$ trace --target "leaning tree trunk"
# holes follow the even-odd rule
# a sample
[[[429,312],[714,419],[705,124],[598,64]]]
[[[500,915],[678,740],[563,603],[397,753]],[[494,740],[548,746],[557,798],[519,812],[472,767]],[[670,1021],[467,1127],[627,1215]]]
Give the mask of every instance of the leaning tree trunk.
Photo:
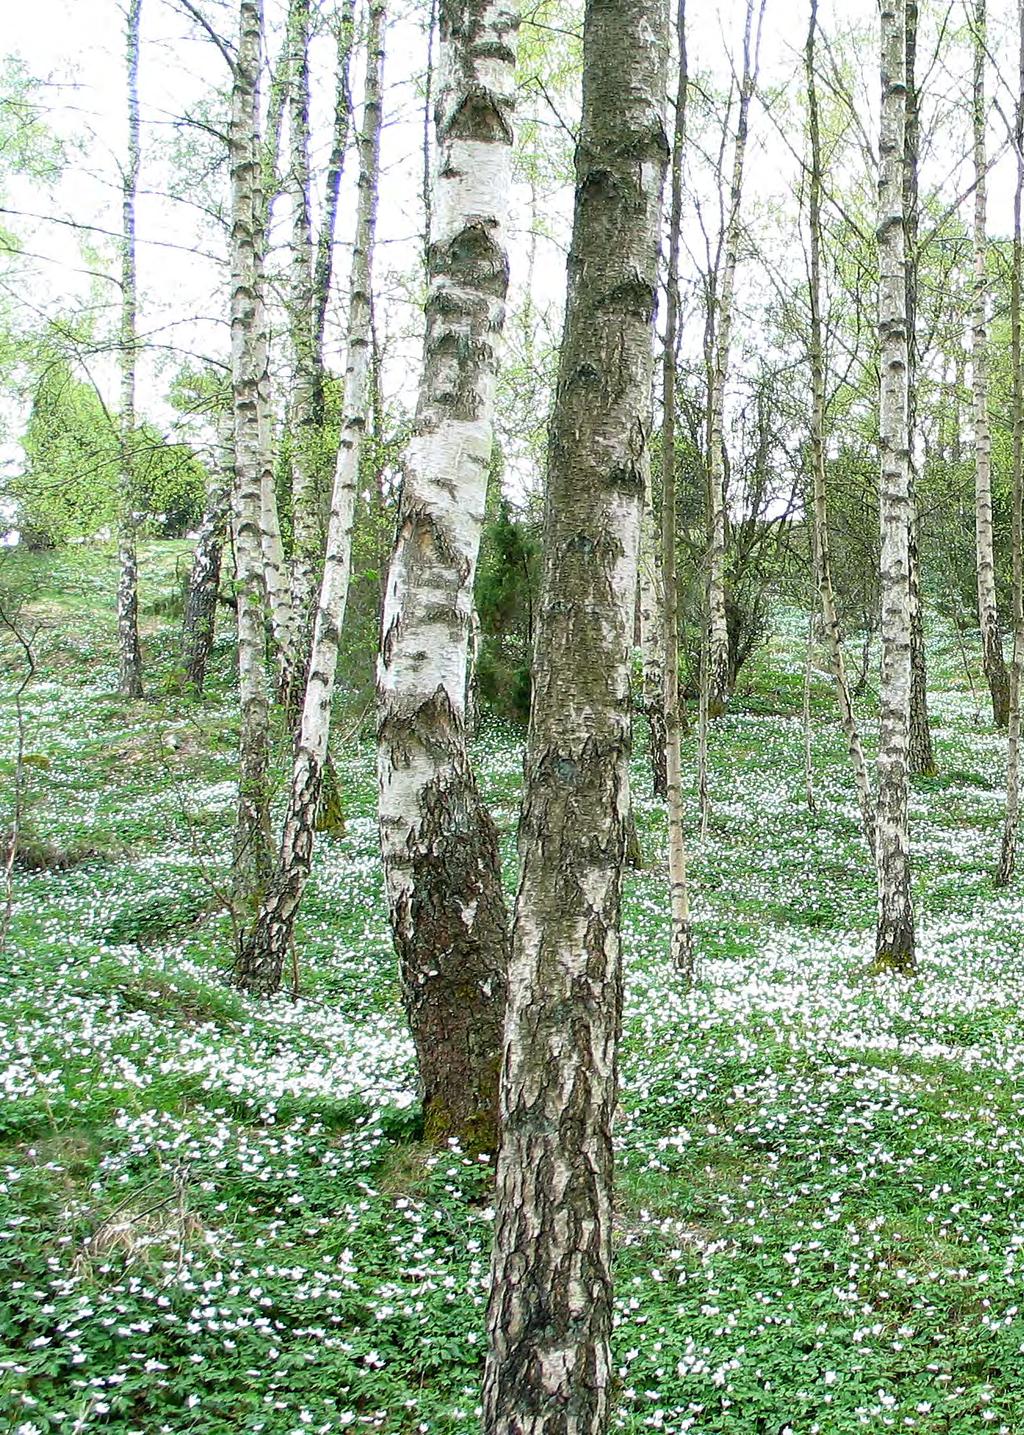
[[[936,770],[927,705],[926,661],[920,557],[920,531],[916,500],[917,367],[918,361],[917,333],[918,221],[919,107],[916,83],[916,60],[918,13],[917,0],[905,0],[904,49],[905,79],[905,103],[903,183],[905,291],[907,349],[907,437],[910,502],[908,541],[909,554],[911,674],[909,750],[909,772],[914,775],[932,775]]]
[[[842,632],[833,588],[830,538],[825,477],[825,367],[821,305],[821,204],[822,174],[820,132],[815,71],[815,45],[817,29],[817,0],[811,0],[811,17],[805,54],[811,158],[809,181],[809,261],[811,405],[810,447],[811,451],[813,499],[812,514],[812,543],[816,583],[842,729],[846,741],[866,842],[873,855],[875,846],[875,811],[870,779],[846,674]]]
[[[670,937],[670,954],[673,964],[688,984],[694,976],[694,950],[690,917],[683,812],[681,742],[682,725],[679,686],[678,593],[676,538],[675,426],[678,349],[679,279],[682,208],[683,153],[685,141],[688,88],[685,0],[677,0],[678,75],[672,144],[667,299],[662,384],[661,466],[662,470],[661,555],[664,595],[663,618],[663,656]]]
[[[1009,681],[1003,653],[996,598],[991,479],[991,440],[988,411],[988,383],[986,193],[986,131],[985,74],[987,35],[986,0],[976,0],[974,25],[973,127],[975,186],[974,227],[974,295],[971,350],[974,411],[977,595],[984,671],[991,698],[994,723],[1000,728],[1008,725]]]
[[[252,929],[243,932],[235,968],[238,985],[263,996],[278,991],[297,913],[311,868],[328,744],[340,636],[343,624],[351,569],[352,532],[362,436],[366,420],[370,358],[370,295],[380,150],[384,12],[382,0],[375,0],[370,10],[363,126],[359,139],[360,161],[359,192],[349,303],[349,333],[342,432],[332,498],[327,548],[278,865]]]
[[[138,572],[136,535],[135,426],[137,278],[136,274],[135,204],[140,164],[140,127],[138,77],[141,0],[128,0],[126,48],[128,128],[128,152],[123,174],[122,197],[120,361],[121,375],[121,401],[118,430],[120,480],[119,502],[117,616],[120,695],[136,699],[143,695],[142,666],[138,626]]]
[[[910,872],[908,804],[908,760],[911,671],[911,638],[909,534],[911,515],[908,415],[908,352],[905,247],[904,135],[905,121],[905,0],[883,0],[881,14],[881,106],[878,219],[880,388],[879,408],[882,648],[876,842],[879,906],[875,961],[879,967],[911,972],[915,962]]]
[[[491,1435],[596,1435],[607,1428],[613,1379],[609,1342],[612,1318],[612,1121],[617,1095],[617,1048],[621,1017],[620,895],[629,810],[630,659],[645,451],[648,439],[661,191],[668,149],[663,121],[669,20],[664,0],[587,0],[584,24],[583,107],[576,161],[576,198],[565,323],[549,442],[544,563],[520,836],[521,871],[515,918],[502,1082],[502,1119],[484,1392],[484,1429]]]
[[[503,0],[442,0],[439,13],[440,44],[436,179],[424,361],[413,439],[407,449],[396,539],[388,572],[378,670],[380,829],[391,924],[399,958],[404,1004],[415,1044],[428,1140],[442,1143],[452,1136],[475,1149],[495,1149],[497,1090],[506,984],[508,931],[496,830],[480,799],[470,764],[464,727],[467,650],[492,440],[494,392],[508,281],[507,212],[511,174],[517,12]]]
[[[724,428],[724,402],[729,369],[735,279],[741,230],[741,207],[750,104],[756,81],[764,0],[761,4],[756,37],[752,38],[755,0],[747,0],[743,47],[743,67],[725,243],[724,267],[718,306],[710,401],[708,594],[709,634],[709,715],[715,717],[723,713],[733,685],[726,608],[726,583],[727,503]]]
[[[272,863],[269,805],[269,715],[264,664],[266,595],[262,546],[262,456],[260,388],[266,377],[267,359],[260,275],[260,168],[257,141],[258,91],[262,15],[259,0],[240,0],[240,37],[233,67],[229,145],[231,201],[230,257],[231,279],[231,366],[235,444],[235,475],[233,518],[236,576],[239,684],[241,718],[239,742],[240,778],[233,870],[236,901],[242,910],[251,910],[260,899]]]
[[[646,465],[644,507],[641,522],[639,565],[639,602],[642,667],[642,709],[648,724],[652,785],[654,796],[664,798],[666,794],[666,765],[664,693],[665,650],[664,645],[664,598],[661,569],[656,546],[650,463]]]
[[[1012,511],[1013,650],[1009,687],[1007,785],[1004,827],[996,885],[1007,886],[1014,876],[1021,801],[1020,782],[1021,685],[1024,674],[1024,378],[1022,374],[1021,311],[1022,279],[1022,197],[1024,193],[1024,0],[1018,1],[1019,52],[1018,95],[1015,119],[1016,182],[1014,198],[1014,221],[1011,278],[1011,393],[1013,440]]]
[[[355,0],[343,0],[335,21],[336,62],[337,66],[332,142],[324,182],[323,217],[317,238],[313,269],[313,310],[312,319],[314,362],[313,416],[318,428],[324,424],[324,386],[325,374],[323,358],[327,306],[330,295],[337,213],[352,105],[349,89],[349,67],[353,37]]]
[[[181,670],[186,691],[197,698],[202,695],[209,658],[213,645],[223,549],[234,476],[233,419],[229,412],[217,419],[218,440],[213,454],[204,515],[196,543],[183,615],[181,646]]]

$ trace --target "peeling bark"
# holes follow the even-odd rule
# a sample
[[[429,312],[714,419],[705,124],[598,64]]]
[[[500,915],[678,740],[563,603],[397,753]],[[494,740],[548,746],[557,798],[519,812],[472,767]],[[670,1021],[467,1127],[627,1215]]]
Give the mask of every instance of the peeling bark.
[[[138,627],[138,587],[136,495],[134,449],[137,336],[136,329],[137,299],[135,209],[140,163],[140,128],[138,77],[141,0],[129,0],[127,11],[126,54],[128,129],[128,151],[122,179],[121,304],[119,353],[121,376],[121,401],[118,428],[119,470],[119,498],[117,616],[120,695],[139,699],[143,694],[142,665]]]
[[[235,971],[238,985],[256,994],[265,995],[278,991],[299,908],[311,868],[326,764],[339,641],[344,619],[351,567],[352,532],[361,442],[368,404],[371,279],[380,151],[384,5],[377,0],[370,8],[364,112],[360,143],[359,195],[349,303],[349,335],[342,433],[332,498],[327,548],[278,863],[253,926],[242,935]]]
[[[910,875],[908,803],[908,773],[911,677],[910,532],[911,512],[908,412],[908,351],[905,246],[905,192],[903,180],[906,103],[906,14],[903,0],[883,0],[881,11],[881,108],[878,218],[880,387],[879,413],[881,553],[881,628],[882,650],[876,832],[879,914],[876,942],[877,967],[912,972],[915,963],[914,930]]]
[[[971,351],[974,416],[977,597],[984,672],[990,693],[995,726],[1006,727],[1008,719],[1009,681],[1003,652],[996,597],[991,480],[991,439],[988,409],[988,298],[986,208],[987,195],[985,70],[987,37],[986,0],[975,0],[974,29],[973,121],[975,194],[973,243],[974,253],[974,299],[971,333]]]
[[[260,165],[257,144],[258,86],[261,43],[261,8],[258,0],[240,0],[239,40],[233,69],[229,145],[231,201],[230,259],[231,277],[231,366],[235,452],[233,523],[236,572],[240,713],[239,762],[239,801],[233,857],[235,899],[243,910],[251,910],[260,899],[271,863],[268,768],[269,764],[269,711],[264,668],[266,592],[262,545],[262,444],[259,388],[265,380],[267,361],[262,296],[259,276],[261,231]]]
[[[404,1003],[417,1054],[427,1139],[440,1143],[454,1136],[473,1149],[495,1149],[498,1083],[509,932],[496,832],[478,794],[467,751],[465,703],[468,640],[491,449],[493,404],[508,281],[507,212],[511,174],[517,10],[503,0],[442,0],[439,9],[439,89],[435,116],[439,161],[436,165],[423,370],[413,438],[406,452],[397,533],[387,578],[378,669],[380,832],[391,924],[400,964]]]
[[[521,873],[514,928],[502,1080],[502,1120],[484,1393],[484,1429],[491,1435],[597,1435],[607,1429],[613,1373],[610,1359],[612,1148],[621,1003],[620,898],[629,811],[630,657],[650,394],[661,192],[668,152],[662,113],[666,83],[668,15],[665,0],[587,0],[584,27],[583,113],[576,157],[576,198],[564,334],[550,431],[543,573],[520,835]]]

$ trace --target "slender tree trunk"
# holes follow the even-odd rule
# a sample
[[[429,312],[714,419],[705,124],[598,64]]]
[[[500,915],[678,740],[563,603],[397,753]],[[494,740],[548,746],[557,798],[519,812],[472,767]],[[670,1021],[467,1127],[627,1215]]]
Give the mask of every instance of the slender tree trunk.
[[[128,124],[128,152],[123,172],[122,199],[120,364],[121,370],[121,402],[118,428],[120,481],[118,548],[119,568],[117,603],[119,671],[119,691],[122,696],[139,699],[143,694],[142,667],[138,627],[138,585],[135,459],[136,318],[137,306],[135,209],[140,163],[140,128],[138,77],[141,0],[129,0],[127,12],[126,55]]]
[[[972,378],[974,409],[977,590],[984,673],[990,692],[994,722],[999,728],[1008,725],[1009,681],[1003,653],[996,598],[991,479],[991,439],[989,423],[987,306],[988,300],[986,210],[987,195],[985,70],[987,37],[986,0],[975,0],[974,31],[973,122],[975,189],[974,224],[974,295],[972,333]]]
[[[917,353],[918,199],[919,108],[916,84],[916,58],[918,13],[917,0],[905,0],[904,62],[905,66],[905,110],[903,175],[905,244],[904,248],[907,355],[907,419],[910,508],[908,541],[911,629],[911,675],[909,769],[912,775],[931,775],[936,771],[927,706],[926,660],[920,558],[920,528],[916,506]]]
[[[822,176],[820,132],[815,69],[815,46],[817,27],[817,0],[811,0],[811,17],[805,54],[811,155],[809,183],[809,260],[811,404],[811,453],[813,494],[812,517],[812,544],[817,590],[842,730],[845,737],[866,841],[873,855],[875,845],[875,812],[870,778],[854,710],[846,672],[842,631],[834,594],[825,477],[825,365],[821,308],[821,198]]]
[[[271,863],[268,769],[269,765],[269,714],[264,665],[266,593],[262,546],[262,451],[259,390],[266,377],[267,359],[260,273],[261,198],[257,127],[262,15],[259,0],[240,0],[240,34],[233,70],[229,148],[231,199],[230,261],[231,273],[231,364],[235,445],[235,476],[233,518],[236,576],[240,710],[240,782],[233,869],[236,900],[243,909],[251,909],[260,900]]]
[[[804,757],[805,801],[809,812],[814,813],[817,807],[814,791],[813,770],[813,739],[811,717],[811,693],[815,644],[814,639],[815,620],[817,615],[814,596],[809,603],[807,638],[804,670],[802,712]]]
[[[234,478],[233,418],[229,412],[217,418],[218,442],[214,452],[207,491],[205,512],[196,543],[183,616],[181,647],[182,674],[186,691],[197,698],[202,695],[208,662],[213,643],[223,548]]]
[[[506,223],[511,171],[517,11],[503,0],[443,0],[439,7],[438,151],[424,361],[414,434],[406,453],[397,532],[386,588],[378,669],[380,829],[390,917],[399,958],[404,1002],[417,1054],[427,1138],[440,1143],[454,1136],[473,1149],[495,1149],[498,1085],[509,932],[496,831],[477,791],[466,744],[465,703],[467,648],[492,442],[492,415],[508,278]]]
[[[353,37],[355,0],[343,0],[335,20],[336,62],[337,69],[332,142],[324,184],[323,217],[317,240],[313,271],[313,313],[312,318],[314,366],[313,418],[320,429],[324,423],[324,349],[326,314],[330,294],[338,203],[351,115],[351,98],[349,86],[349,68]]]
[[[662,388],[661,468],[662,472],[661,554],[664,594],[663,617],[663,653],[670,930],[670,957],[688,984],[694,976],[694,949],[690,916],[683,814],[680,693],[679,688],[678,589],[676,539],[675,427],[679,302],[679,275],[682,209],[683,149],[685,144],[688,79],[685,0],[677,0],[678,69],[671,160],[671,191],[668,242],[668,276]]]
[[[912,972],[915,960],[910,871],[908,805],[908,761],[911,673],[911,633],[909,536],[911,513],[908,413],[908,351],[905,246],[904,132],[906,107],[905,60],[906,13],[903,0],[881,0],[881,108],[878,218],[880,387],[879,391],[882,643],[876,842],[879,906],[875,961],[879,967]]]
[[[521,871],[515,918],[502,1084],[503,1131],[497,1178],[496,1223],[488,1322],[490,1344],[484,1379],[484,1430],[494,1435],[599,1435],[607,1429],[613,1373],[611,1363],[612,1118],[617,1096],[617,1048],[621,1016],[620,896],[629,809],[629,671],[650,392],[662,180],[668,153],[662,113],[667,67],[668,13],[664,0],[587,0],[584,24],[583,110],[576,159],[576,199],[565,323],[549,446],[544,563],[520,836]]]
[[[641,526],[639,562],[639,599],[642,664],[642,708],[648,724],[653,795],[664,798],[666,794],[666,767],[664,691],[665,650],[664,645],[664,598],[661,569],[657,550],[649,462],[645,474],[645,495]]]
[[[262,996],[278,991],[301,900],[311,869],[323,777],[325,769],[340,635],[344,619],[351,567],[352,530],[361,444],[368,402],[371,271],[378,183],[382,88],[384,5],[378,0],[371,5],[363,124],[359,142],[360,158],[359,195],[349,303],[349,335],[342,434],[333,490],[327,549],[279,859],[254,926],[242,936],[236,970],[238,985]]]
[[[305,682],[314,616],[314,598],[321,564],[322,536],[319,507],[317,450],[319,437],[314,397],[316,356],[314,336],[313,245],[310,193],[311,187],[309,148],[310,106],[309,70],[310,0],[291,0],[288,22],[290,48],[288,110],[289,114],[289,168],[286,186],[292,200],[292,225],[287,308],[292,364],[292,381],[289,395],[292,520],[292,544],[290,579],[294,638],[283,682],[285,703],[292,711],[299,704]]]
[[[724,432],[724,401],[729,369],[735,280],[741,231],[741,207],[750,104],[756,83],[764,0],[760,0],[756,36],[753,31],[756,0],[747,0],[743,47],[743,64],[726,236],[724,262],[717,317],[710,404],[708,605],[709,619],[709,715],[714,718],[724,712],[732,684],[726,604],[727,495]]]
[[[1014,138],[1016,173],[1011,281],[1011,395],[1013,439],[1012,508],[1012,560],[1013,650],[1009,681],[1007,780],[1005,819],[996,884],[1007,887],[1014,876],[1021,801],[1020,782],[1021,688],[1024,671],[1024,378],[1022,370],[1021,313],[1022,277],[1022,197],[1024,193],[1024,0],[1018,0],[1019,61],[1018,88]]]

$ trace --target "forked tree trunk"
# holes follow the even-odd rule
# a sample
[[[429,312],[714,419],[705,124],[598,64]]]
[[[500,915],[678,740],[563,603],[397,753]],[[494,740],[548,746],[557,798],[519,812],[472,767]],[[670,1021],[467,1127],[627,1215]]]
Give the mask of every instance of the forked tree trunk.
[[[196,543],[183,615],[181,646],[181,665],[185,690],[197,698],[202,695],[209,658],[213,645],[223,549],[235,472],[232,414],[226,412],[216,420],[218,441],[213,453],[204,515]]]
[[[731,692],[732,677],[726,607],[726,584],[727,507],[724,423],[724,403],[729,370],[735,281],[741,232],[741,207],[750,104],[756,83],[764,0],[760,0],[756,36],[753,32],[755,0],[747,0],[743,45],[743,64],[726,233],[724,262],[717,317],[710,401],[708,589],[709,639],[709,716],[721,716]]]
[[[380,148],[384,10],[382,0],[375,0],[370,9],[364,113],[360,142],[359,195],[349,303],[349,333],[342,434],[333,490],[327,548],[279,858],[255,923],[243,933],[236,965],[237,984],[252,992],[265,995],[278,991],[297,913],[311,868],[327,752],[340,636],[344,618],[351,568],[352,531],[361,441],[366,421],[370,359],[370,293]]]
[[[474,1149],[495,1149],[498,1084],[509,935],[496,830],[483,806],[470,765],[465,728],[467,650],[491,448],[494,392],[508,281],[507,216],[511,171],[517,11],[503,0],[442,0],[439,11],[438,149],[424,361],[414,433],[406,453],[396,540],[388,572],[378,670],[380,831],[391,923],[399,958],[404,1004],[415,1044],[428,1140],[442,1143],[453,1136]]]
[[[688,88],[685,0],[678,0],[677,18],[678,70],[671,161],[671,191],[668,243],[668,277],[662,388],[662,421],[661,444],[662,483],[661,550],[664,594],[663,625],[664,700],[670,939],[670,957],[687,984],[694,979],[694,949],[690,917],[683,812],[681,745],[682,728],[679,687],[678,599],[676,536],[675,429],[679,301],[679,271],[682,213],[683,148],[685,143]]]
[[[910,556],[909,537],[911,514],[908,415],[908,355],[905,244],[904,136],[905,123],[905,0],[881,0],[881,106],[878,221],[880,390],[879,406],[882,647],[876,836],[879,912],[875,960],[879,967],[912,972],[915,960],[909,845],[908,796],[908,762],[911,668]]]
[[[986,0],[975,0],[974,31],[973,117],[975,192],[974,221],[974,297],[971,342],[974,413],[977,593],[984,673],[990,692],[994,724],[1000,728],[1008,725],[1009,681],[1003,653],[996,597],[991,479],[991,438],[989,422],[987,305],[988,299],[986,217],[987,182],[986,173],[986,130],[985,73],[987,34]]]
[[[809,261],[811,404],[810,439],[813,495],[812,518],[812,544],[817,591],[843,734],[846,740],[865,839],[873,855],[875,844],[875,812],[870,778],[854,711],[846,672],[842,631],[833,589],[831,551],[825,477],[825,365],[821,303],[821,203],[822,173],[820,131],[815,69],[815,45],[817,29],[817,0],[811,0],[811,16],[805,55],[811,159],[809,182]]]
[[[1021,687],[1024,670],[1024,381],[1022,377],[1021,309],[1022,293],[1022,197],[1024,193],[1024,0],[1018,0],[1019,53],[1017,102],[1014,135],[1016,175],[1011,281],[1011,392],[1013,440],[1012,518],[1013,650],[1009,684],[1007,787],[1004,827],[996,884],[1005,887],[1014,877],[1021,801],[1020,781]]]
[[[665,0],[587,0],[584,24],[583,109],[576,159],[576,197],[566,314],[549,445],[544,564],[520,837],[521,871],[515,918],[502,1084],[502,1126],[484,1388],[484,1428],[488,1435],[597,1435],[608,1427],[613,1377],[609,1344],[612,1315],[612,1120],[617,1094],[617,1048],[621,1016],[620,898],[629,808],[629,676],[644,463],[648,432],[661,191],[668,149],[663,122],[669,27]]]
[[[143,695],[142,666],[138,627],[138,589],[135,446],[136,330],[137,305],[135,207],[140,163],[140,128],[138,77],[141,0],[129,0],[127,11],[126,54],[128,129],[128,151],[123,173],[122,196],[120,361],[121,377],[121,401],[118,428],[119,469],[119,500],[117,616],[120,695],[136,699]]]
[[[664,644],[664,596],[661,570],[655,540],[655,524],[649,462],[646,467],[644,505],[641,526],[639,562],[639,601],[642,665],[642,709],[648,723],[650,764],[654,796],[666,797],[666,766],[664,692],[665,649]]]
[[[231,279],[231,367],[235,442],[235,476],[233,518],[236,576],[240,713],[239,760],[239,801],[232,868],[236,901],[242,911],[252,910],[261,898],[271,863],[268,768],[269,764],[269,715],[264,664],[266,595],[262,546],[262,452],[259,389],[266,376],[267,359],[260,278],[260,167],[257,143],[258,89],[261,41],[261,8],[258,0],[240,0],[240,36],[233,68],[229,144],[231,203],[230,257]]]

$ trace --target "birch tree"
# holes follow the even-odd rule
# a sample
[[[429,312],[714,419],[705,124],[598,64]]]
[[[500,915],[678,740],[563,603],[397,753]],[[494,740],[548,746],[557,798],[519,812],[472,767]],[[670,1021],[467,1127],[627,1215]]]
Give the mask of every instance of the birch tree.
[[[363,119],[359,140],[360,166],[356,229],[349,297],[349,329],[341,439],[333,487],[327,546],[278,864],[255,922],[242,941],[235,970],[239,985],[255,993],[268,994],[279,989],[284,961],[291,943],[294,923],[312,864],[316,824],[327,754],[340,636],[343,624],[351,569],[352,532],[361,445],[368,408],[372,258],[377,201],[382,110],[383,35],[385,12],[382,0],[375,0],[370,9]]]
[[[645,493],[641,527],[639,561],[639,606],[642,664],[642,710],[648,723],[650,763],[654,796],[665,798],[667,789],[666,763],[665,670],[664,589],[660,554],[658,549],[649,464],[645,476]]]
[[[875,815],[870,778],[852,702],[843,649],[843,635],[834,594],[825,474],[826,379],[822,316],[821,242],[822,166],[819,111],[815,70],[816,58],[817,0],[812,0],[805,58],[810,148],[809,195],[809,272],[811,403],[810,447],[812,476],[812,543],[815,580],[841,724],[847,746],[865,837],[870,851],[874,853]]]
[[[213,640],[224,543],[235,473],[232,413],[228,411],[217,416],[217,440],[212,449],[205,510],[196,542],[183,615],[181,643],[181,669],[186,690],[196,698],[202,695]]]
[[[121,303],[119,356],[121,385],[118,437],[120,478],[117,606],[119,691],[124,697],[137,698],[143,695],[142,665],[138,629],[138,574],[136,530],[135,415],[137,335],[136,331],[137,297],[135,211],[141,152],[138,80],[141,0],[129,0],[127,11],[126,54],[128,145],[122,176]]]
[[[404,1002],[416,1050],[428,1140],[456,1137],[475,1149],[493,1149],[496,1139],[497,1085],[505,995],[508,931],[496,831],[478,793],[467,750],[465,716],[467,650],[491,448],[494,393],[508,284],[507,211],[511,174],[517,11],[502,0],[443,0],[439,7],[439,60],[435,176],[423,369],[413,437],[405,455],[397,532],[386,584],[378,674],[380,830],[391,925],[399,958]]]
[[[1021,799],[1020,786],[1021,688],[1024,671],[1024,376],[1022,370],[1021,313],[1024,248],[1022,241],[1022,199],[1024,195],[1024,0],[1018,0],[1019,63],[1018,68],[1018,89],[1013,138],[1016,166],[1016,181],[1014,195],[1010,304],[1011,316],[1012,502],[1012,571],[1013,647],[1009,681],[1007,774],[1005,819],[996,882],[998,886],[1008,886],[1015,872]]]
[[[544,559],[520,835],[521,876],[515,917],[502,1081],[502,1119],[484,1392],[484,1427],[489,1435],[596,1434],[607,1429],[610,1397],[612,1121],[617,1092],[617,1046],[621,1014],[620,896],[629,809],[629,672],[638,544],[648,432],[661,192],[668,150],[663,120],[668,44],[665,0],[587,0],[584,23],[583,107],[576,161],[576,193],[566,314],[549,440]]]
[[[1008,724],[1009,682],[1003,654],[996,599],[991,480],[991,438],[989,421],[988,348],[987,314],[988,298],[986,215],[987,194],[985,69],[987,40],[986,0],[976,0],[974,18],[973,112],[974,190],[974,277],[971,340],[972,383],[974,410],[977,596],[984,672],[990,693],[994,723],[1001,728]]]
[[[743,42],[743,63],[731,180],[722,277],[718,296],[710,392],[709,453],[709,533],[707,595],[708,607],[708,664],[709,713],[712,717],[722,715],[730,694],[732,682],[726,603],[726,552],[728,524],[724,427],[724,400],[729,371],[735,280],[741,231],[741,211],[750,104],[755,89],[765,0],[761,0],[754,34],[755,0],[747,0]]]
[[[908,351],[905,246],[906,13],[904,0],[881,0],[881,116],[879,146],[877,247],[879,274],[878,321],[880,364],[879,408],[882,649],[876,838],[879,914],[876,942],[876,963],[880,967],[910,972],[915,965],[914,929],[910,876],[908,801],[908,764],[911,664],[911,640],[909,531],[911,512],[908,412]]]
[[[682,188],[688,82],[685,0],[678,0],[677,19],[678,68],[671,160],[671,193],[669,218],[667,299],[662,380],[662,421],[661,444],[662,488],[661,547],[663,591],[664,703],[670,921],[670,953],[674,966],[690,981],[693,975],[694,957],[690,918],[683,813],[679,677],[678,588],[676,541],[675,432],[678,341],[680,245],[682,222]]]
[[[235,898],[243,909],[250,909],[260,900],[271,866],[271,834],[269,808],[269,710],[264,667],[266,592],[263,553],[263,467],[264,435],[261,428],[261,387],[268,383],[266,338],[260,267],[262,230],[258,136],[258,88],[261,48],[261,0],[240,0],[238,45],[233,63],[229,147],[231,210],[229,253],[231,276],[231,370],[235,447],[235,480],[233,500],[233,530],[235,554],[240,712],[239,757],[239,802],[234,849]]]

